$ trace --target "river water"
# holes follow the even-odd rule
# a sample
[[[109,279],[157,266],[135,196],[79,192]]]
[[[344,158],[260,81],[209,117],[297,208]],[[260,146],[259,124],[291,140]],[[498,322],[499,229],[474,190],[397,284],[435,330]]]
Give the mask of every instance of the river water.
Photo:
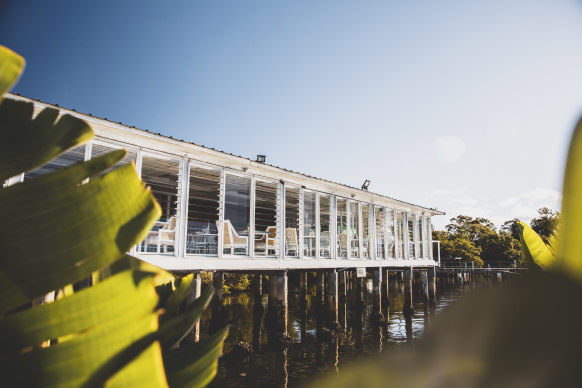
[[[223,303],[224,310],[219,325],[230,324],[230,331],[224,346],[223,355],[219,361],[218,374],[209,387],[288,387],[301,386],[323,375],[332,373],[341,374],[342,369],[365,357],[378,358],[396,348],[405,346],[414,347],[416,342],[421,340],[425,329],[434,317],[463,296],[476,288],[476,284],[491,284],[493,280],[479,278],[471,283],[441,279],[437,283],[437,296],[436,307],[429,306],[423,291],[422,281],[416,277],[413,284],[413,305],[415,312],[411,319],[403,315],[404,295],[404,286],[395,275],[390,277],[389,286],[390,303],[382,302],[382,312],[388,322],[378,324],[371,319],[373,298],[372,279],[364,279],[364,301],[359,303],[355,277],[348,283],[346,297],[339,297],[338,324],[336,331],[322,330],[329,323],[329,310],[320,303],[315,284],[315,276],[309,276],[306,299],[299,292],[299,280],[289,275],[288,312],[288,346],[282,346],[268,335],[266,321],[268,302],[268,287],[264,287],[260,298],[251,291],[224,296]],[[212,308],[202,316],[200,331],[203,338],[216,323],[212,321]],[[252,353],[245,359],[236,356],[238,345],[243,340],[249,350],[252,346]]]

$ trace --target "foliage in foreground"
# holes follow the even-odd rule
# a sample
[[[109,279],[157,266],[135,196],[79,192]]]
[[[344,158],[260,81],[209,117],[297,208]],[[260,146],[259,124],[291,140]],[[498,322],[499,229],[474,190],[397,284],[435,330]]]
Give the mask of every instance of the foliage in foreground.
[[[161,269],[127,256],[125,252],[142,239],[160,214],[160,207],[138,177],[132,164],[115,166],[126,154],[121,150],[0,189],[0,352],[0,373],[2,385],[36,387],[121,386],[150,387],[194,387],[206,385],[215,376],[217,360],[226,334],[226,328],[197,343],[183,345],[178,349],[173,349],[189,331],[211,299],[213,291],[209,286],[194,303],[180,310],[192,281],[191,276],[178,279]],[[43,165],[67,150],[92,138],[93,132],[87,123],[70,115],[59,116],[58,110],[44,109],[34,117],[32,104],[10,100],[0,100],[0,182]],[[22,58],[0,45],[0,97],[14,84],[24,65]],[[30,307],[32,301],[60,288],[65,296],[51,303]],[[93,286],[75,292],[71,284],[92,277]]]
[[[582,311],[577,307],[582,296],[582,205],[582,120],[579,120],[570,147],[564,180],[562,210],[559,220],[558,234],[548,247],[539,235],[530,233],[525,227],[527,252],[533,257],[547,249],[553,249],[553,263],[538,262],[520,278],[513,279],[508,287],[500,287],[471,294],[448,308],[427,330],[421,344],[413,351],[393,352],[388,359],[375,363],[367,363],[344,370],[339,379],[335,376],[318,382],[313,386],[338,388],[355,386],[376,387],[557,387],[582,386],[582,375],[580,371],[582,339],[579,332],[582,325]]]

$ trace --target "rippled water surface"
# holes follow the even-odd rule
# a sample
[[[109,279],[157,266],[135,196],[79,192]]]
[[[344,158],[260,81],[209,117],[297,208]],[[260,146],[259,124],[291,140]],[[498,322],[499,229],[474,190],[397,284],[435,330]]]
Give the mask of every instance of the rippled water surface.
[[[210,387],[253,387],[262,386],[285,387],[300,386],[327,373],[341,373],[342,369],[365,357],[381,357],[395,348],[406,346],[414,346],[415,342],[421,339],[425,328],[431,320],[448,306],[476,287],[475,283],[464,283],[438,280],[436,307],[430,308],[426,302],[421,281],[415,278],[413,289],[413,306],[416,312],[410,320],[403,316],[404,291],[403,284],[391,276],[389,284],[390,304],[383,303],[382,310],[384,317],[389,316],[389,323],[377,326],[371,319],[373,296],[371,278],[364,281],[364,303],[358,302],[355,278],[347,285],[347,298],[339,297],[338,322],[341,327],[337,340],[330,338],[329,331],[322,330],[329,322],[329,309],[319,301],[315,284],[315,276],[309,276],[306,299],[299,293],[299,279],[290,274],[289,281],[287,333],[291,339],[287,349],[281,349],[277,342],[271,339],[270,344],[265,320],[268,307],[268,281],[263,281],[263,294],[257,299],[252,291],[224,297],[223,306],[227,310],[221,324],[230,324],[230,333],[225,343],[223,355],[219,362],[218,374]],[[250,360],[240,361],[232,355],[233,346],[241,341],[248,343],[254,349]],[[201,338],[208,334],[209,328],[216,324],[212,319],[210,308],[201,321]],[[493,280],[477,279],[477,283],[487,283]]]

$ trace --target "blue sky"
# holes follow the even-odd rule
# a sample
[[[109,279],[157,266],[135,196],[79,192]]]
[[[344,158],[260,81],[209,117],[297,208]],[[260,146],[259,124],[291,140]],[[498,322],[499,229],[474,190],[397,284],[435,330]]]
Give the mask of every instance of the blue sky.
[[[426,1],[404,2],[376,1],[116,1],[84,2],[65,0],[57,1],[0,1],[0,42],[25,56],[28,69],[13,92],[252,158],[257,154],[266,154],[268,163],[359,187],[365,178],[372,180],[371,191],[446,211],[448,216],[435,218],[437,228],[459,213],[489,218],[498,224],[515,216],[528,221],[542,205],[559,210],[563,164],[571,131],[582,110],[582,1]]]

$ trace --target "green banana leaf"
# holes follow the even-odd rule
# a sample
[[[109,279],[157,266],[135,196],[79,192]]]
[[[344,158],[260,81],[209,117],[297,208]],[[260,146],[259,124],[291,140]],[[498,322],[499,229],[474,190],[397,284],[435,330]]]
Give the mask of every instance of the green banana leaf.
[[[559,225],[560,235],[558,241],[558,247],[559,265],[566,273],[582,282],[582,188],[582,118],[577,124],[573,134],[569,149],[565,172],[563,188],[562,210]]]
[[[10,90],[12,86],[16,83],[23,70],[25,63],[24,59],[19,55],[15,53],[11,50],[3,46],[0,46],[0,102],[3,95]]]
[[[165,387],[169,381],[189,381],[189,386],[204,386],[216,375],[216,363],[227,330],[188,348],[192,357],[168,368],[174,361],[163,362],[162,343],[169,358],[176,353],[167,350],[187,334],[208,304],[213,294],[213,288],[209,286],[199,298],[180,312],[176,311],[187,295],[193,277],[177,279],[168,272],[126,255],[127,251],[144,237],[160,214],[159,205],[137,176],[133,165],[115,166],[127,153],[121,150],[4,188],[0,188],[0,345],[0,380],[8,386],[61,387],[89,387],[116,386]],[[42,110],[33,118],[33,104],[10,100],[0,100],[0,179],[4,180],[43,165],[67,150],[93,137],[93,132],[87,123],[53,109]],[[5,92],[16,80],[24,64],[23,59],[0,45],[0,92]],[[52,303],[30,307],[31,300],[57,289],[66,290]],[[91,277],[94,285],[73,293],[72,284]]]
[[[92,179],[86,184],[81,184],[83,179],[91,177],[92,165],[111,166],[124,154],[115,152],[85,163],[82,163],[0,190],[0,203],[11,205],[0,207],[0,245],[4,256],[12,259],[5,260],[0,271],[0,313],[19,306],[31,299],[89,276],[92,272],[122,258],[131,247],[143,239],[149,228],[162,212],[153,197],[138,178],[132,165],[124,165],[105,175]]]
[[[537,267],[546,270],[554,264],[556,259],[552,249],[547,245],[537,233],[526,224],[518,221],[517,226],[519,232],[522,251],[529,267],[533,269]]]
[[[203,386],[207,384],[214,378],[217,365],[217,359],[220,354],[221,346],[228,333],[227,329],[225,328],[197,343],[183,345],[177,349],[173,349],[164,353],[164,361],[168,375],[169,385],[175,388],[187,388]],[[190,361],[195,360],[195,362]]]
[[[0,182],[23,172],[29,171],[48,162],[67,150],[92,138],[93,133],[89,125],[79,118],[66,114],[58,118],[59,110],[46,108],[33,118],[33,103],[4,99],[0,106],[0,127],[3,135],[0,144]]]

